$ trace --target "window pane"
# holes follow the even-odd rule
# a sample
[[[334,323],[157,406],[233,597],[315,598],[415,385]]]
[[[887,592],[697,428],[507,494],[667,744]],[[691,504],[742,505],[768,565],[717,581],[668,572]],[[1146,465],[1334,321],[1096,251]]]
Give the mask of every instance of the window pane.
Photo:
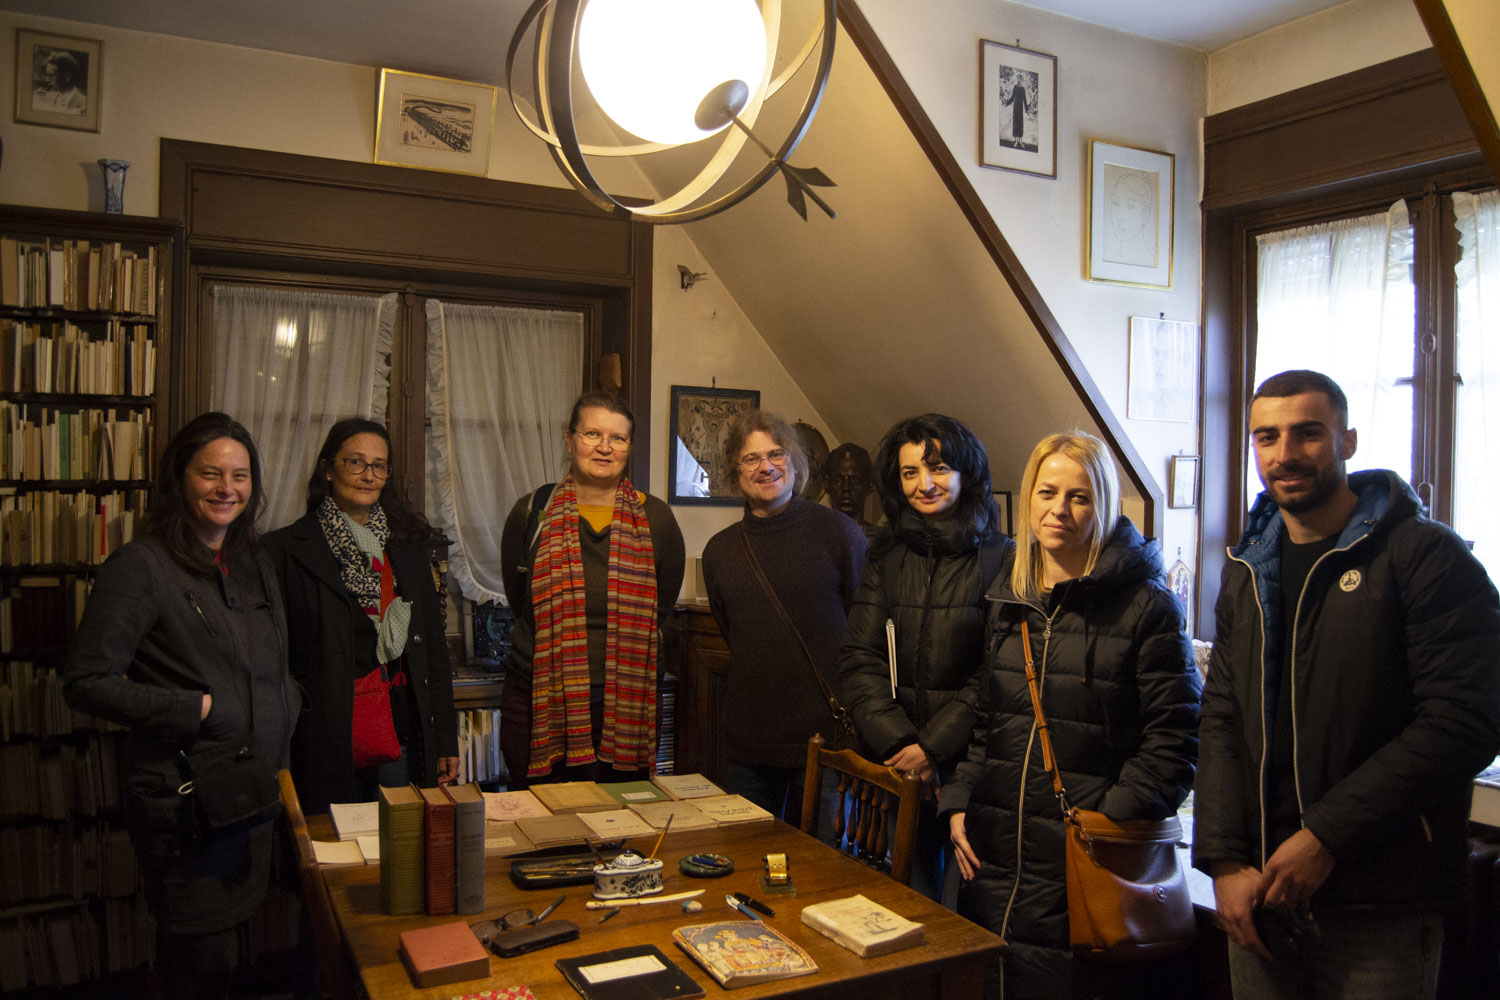
[[[1457,290],[1457,360],[1459,380],[1456,393],[1456,435],[1454,455],[1454,529],[1471,543],[1492,578],[1500,578],[1500,522],[1493,516],[1493,503],[1500,485],[1500,469],[1493,460],[1500,443],[1500,303],[1500,194],[1493,190],[1476,196],[1461,192],[1453,197],[1461,253],[1455,269]]]
[[[1349,468],[1390,468],[1410,481],[1413,466],[1412,451],[1415,299],[1411,265],[1413,237],[1404,202],[1398,202],[1386,213],[1264,234],[1258,238],[1257,336],[1253,386],[1284,369],[1312,369],[1329,375],[1344,389],[1350,403],[1350,426],[1359,430],[1358,450]],[[1261,488],[1251,451],[1247,466],[1247,499],[1253,503]]]

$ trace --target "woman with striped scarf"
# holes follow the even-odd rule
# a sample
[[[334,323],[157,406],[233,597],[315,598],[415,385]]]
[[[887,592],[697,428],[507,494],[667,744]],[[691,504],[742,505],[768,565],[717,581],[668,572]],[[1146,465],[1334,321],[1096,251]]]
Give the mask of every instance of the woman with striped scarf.
[[[502,698],[501,744],[512,790],[536,783],[579,780],[624,781],[648,777],[657,747],[657,694],[666,651],[661,627],[671,621],[684,570],[684,540],[666,503],[636,490],[624,473],[632,444],[634,417],[618,398],[602,393],[587,393],[574,404],[565,436],[570,468],[560,483],[546,485],[518,500],[503,527],[502,548],[507,597],[516,617]]]

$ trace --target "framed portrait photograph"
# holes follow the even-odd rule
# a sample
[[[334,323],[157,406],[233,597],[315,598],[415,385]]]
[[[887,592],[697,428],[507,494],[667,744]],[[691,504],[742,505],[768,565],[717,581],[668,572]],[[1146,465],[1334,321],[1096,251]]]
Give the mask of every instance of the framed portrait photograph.
[[[497,100],[497,88],[493,86],[382,68],[378,101],[374,162],[486,176]]]
[[[1193,508],[1197,506],[1198,456],[1177,455],[1170,458],[1168,508],[1181,509]]]
[[[1175,157],[1171,154],[1092,140],[1089,147],[1087,279],[1095,281],[1150,287],[1170,288],[1172,279]]]
[[[745,501],[737,486],[738,470],[726,464],[722,451],[729,424],[736,417],[758,408],[760,404],[760,391],[673,385],[671,389],[670,404],[671,454],[668,469],[668,502],[672,504],[722,506],[738,506]]]
[[[15,122],[99,133],[102,99],[102,41],[19,29],[16,38],[15,89]]]
[[[980,161],[982,165],[1054,178],[1056,173],[1057,87],[1057,60],[1055,56],[987,40],[981,40]]]
[[[1128,416],[1133,419],[1181,422],[1191,422],[1194,414],[1197,378],[1198,327],[1195,323],[1147,317],[1130,317]]]

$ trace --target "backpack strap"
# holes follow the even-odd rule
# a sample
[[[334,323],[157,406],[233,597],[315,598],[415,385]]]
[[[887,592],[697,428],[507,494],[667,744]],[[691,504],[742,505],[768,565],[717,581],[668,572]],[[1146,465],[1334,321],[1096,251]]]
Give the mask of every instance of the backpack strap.
[[[525,523],[526,533],[528,541],[520,565],[516,568],[523,576],[529,574],[540,534],[542,518],[559,484],[555,483],[542,485],[532,495]]]

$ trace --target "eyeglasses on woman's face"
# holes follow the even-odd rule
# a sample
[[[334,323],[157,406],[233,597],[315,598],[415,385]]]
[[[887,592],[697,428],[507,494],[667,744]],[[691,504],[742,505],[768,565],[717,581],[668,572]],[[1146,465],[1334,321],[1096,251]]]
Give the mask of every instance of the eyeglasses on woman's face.
[[[741,468],[748,471],[758,468],[764,462],[768,461],[774,466],[780,468],[785,467],[789,459],[789,454],[785,449],[775,448],[763,454],[753,453],[741,456],[738,463]]]
[[[393,472],[393,465],[385,461],[369,462],[362,458],[349,456],[337,459],[349,474],[355,476],[361,476],[368,470],[378,479],[387,479]]]
[[[573,435],[588,447],[597,448],[607,440],[610,450],[628,450],[631,442],[629,438],[618,434],[607,434],[596,429],[574,430]]]

